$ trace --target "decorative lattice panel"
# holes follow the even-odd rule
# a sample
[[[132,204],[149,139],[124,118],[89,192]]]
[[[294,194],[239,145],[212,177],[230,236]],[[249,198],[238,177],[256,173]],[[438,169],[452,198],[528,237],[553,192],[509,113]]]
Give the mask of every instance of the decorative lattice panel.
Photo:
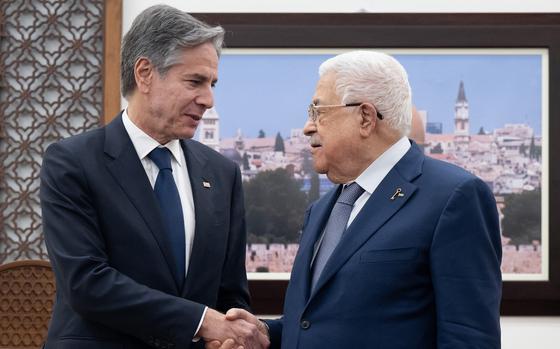
[[[48,145],[56,140],[100,126],[102,113],[103,21],[104,1],[86,0],[78,1],[32,0],[0,0],[0,24],[1,28],[0,59],[0,263],[23,259],[47,259],[42,235],[40,209],[38,196],[40,167],[42,155]]]
[[[48,265],[40,265],[46,262],[15,262],[0,269],[0,349],[5,348],[40,348],[46,336],[54,300],[55,289],[54,276],[51,269]]]

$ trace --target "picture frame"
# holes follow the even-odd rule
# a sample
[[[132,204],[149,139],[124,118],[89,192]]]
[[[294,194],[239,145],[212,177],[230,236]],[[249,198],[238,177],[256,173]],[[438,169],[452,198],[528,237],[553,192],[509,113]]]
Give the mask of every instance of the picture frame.
[[[226,30],[226,48],[348,48],[395,49],[418,48],[430,49],[447,48],[470,48],[474,49],[493,48],[540,48],[548,51],[548,115],[549,154],[547,179],[549,184],[547,193],[549,214],[548,219],[549,239],[548,281],[503,281],[501,315],[560,315],[560,236],[556,231],[560,226],[560,216],[554,214],[559,205],[559,189],[555,185],[560,179],[560,155],[550,150],[558,149],[560,140],[554,136],[560,132],[560,45],[560,14],[376,14],[366,13],[344,14],[260,13],[200,13],[195,16],[209,23],[222,25]],[[284,294],[287,286],[287,280],[250,280],[250,289],[252,296],[254,312],[258,314],[281,314]]]

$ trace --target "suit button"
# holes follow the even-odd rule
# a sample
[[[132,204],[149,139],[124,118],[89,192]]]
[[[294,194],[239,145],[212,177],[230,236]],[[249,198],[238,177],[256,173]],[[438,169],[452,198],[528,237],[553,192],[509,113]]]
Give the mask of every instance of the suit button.
[[[301,328],[305,330],[309,328],[310,326],[310,322],[307,320],[302,320],[300,324]]]

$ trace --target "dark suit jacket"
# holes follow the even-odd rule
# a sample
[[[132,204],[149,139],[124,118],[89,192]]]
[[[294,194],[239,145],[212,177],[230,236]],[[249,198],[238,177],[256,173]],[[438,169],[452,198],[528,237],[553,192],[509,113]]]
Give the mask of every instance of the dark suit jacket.
[[[496,203],[487,185],[476,177],[453,165],[425,157],[414,143],[411,148],[382,181],[348,229],[326,265],[314,291],[310,295],[310,265],[314,244],[323,229],[340,189],[332,190],[310,207],[306,215],[302,236],[285,299],[284,316],[281,320],[268,321],[273,348],[296,349],[357,348],[401,349],[448,348],[500,348],[499,308],[501,295],[501,243]],[[401,188],[404,196],[390,200],[397,188]]]
[[[201,347],[203,343],[192,344],[192,339],[200,320],[205,305],[223,311],[233,307],[248,308],[249,299],[245,269],[246,234],[240,172],[236,165],[208,147],[191,140],[182,140],[181,144],[186,158],[194,198],[196,223],[194,240],[186,281],[181,289],[175,284],[170,265],[172,261],[170,246],[166,244],[158,203],[140,160],[119,116],[106,127],[63,140],[50,146],[45,153],[41,175],[41,200],[44,232],[50,259],[56,275],[57,293],[46,345],[48,349],[81,348],[178,348]],[[202,181],[210,182],[211,188],[204,188]]]

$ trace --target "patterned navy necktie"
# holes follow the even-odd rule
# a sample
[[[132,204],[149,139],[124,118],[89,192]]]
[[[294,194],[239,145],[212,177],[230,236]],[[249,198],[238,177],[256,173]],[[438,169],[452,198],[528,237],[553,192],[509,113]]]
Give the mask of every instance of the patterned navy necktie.
[[[355,181],[343,189],[338,198],[332,210],[326,225],[320,245],[313,263],[312,276],[312,285],[311,289],[313,290],[324,268],[332,253],[338,244],[346,228],[354,204],[357,199],[364,191]]]
[[[178,190],[174,180],[171,165],[171,154],[168,148],[162,148],[158,147],[151,151],[148,156],[158,167],[159,169],[154,188],[155,193],[159,203],[168,241],[173,255],[174,263],[174,276],[179,287],[182,287],[185,277],[185,239],[184,220],[180,198]]]

